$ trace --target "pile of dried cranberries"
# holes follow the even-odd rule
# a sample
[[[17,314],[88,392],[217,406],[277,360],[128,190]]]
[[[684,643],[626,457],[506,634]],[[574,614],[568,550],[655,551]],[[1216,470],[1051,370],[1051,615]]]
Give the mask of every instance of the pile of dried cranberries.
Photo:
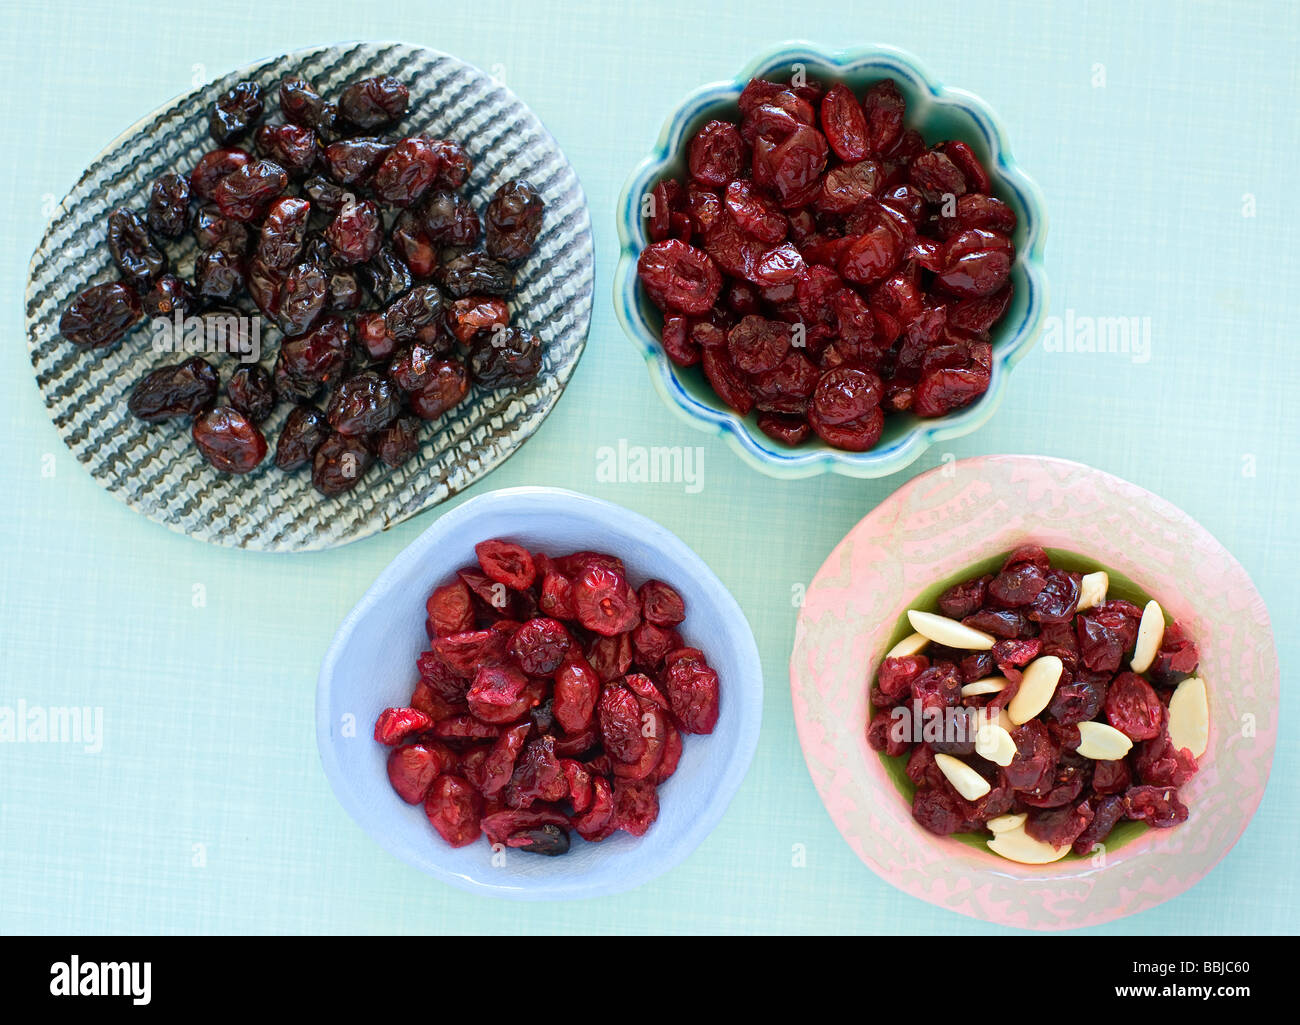
[[[409,804],[421,803],[433,827],[453,847],[465,846],[485,834],[490,843],[553,856],[569,850],[569,828],[588,841],[601,841],[620,829],[639,837],[656,821],[659,806],[656,788],[675,772],[683,748],[682,733],[711,734],[719,715],[719,677],[700,650],[685,646],[676,628],[686,616],[685,602],[673,587],[654,579],[633,589],[622,561],[614,556],[587,551],[551,558],[502,539],[477,544],[478,565],[461,569],[451,581],[435,589],[426,604],[430,648],[417,661],[420,677],[408,707],[385,709],[376,722],[374,739],[392,747],[387,770],[394,789]]]
[[[740,123],[712,119],[689,142],[686,179],[660,181],[649,200],[647,228],[650,241],[639,257],[638,272],[647,295],[663,312],[662,345],[678,366],[698,365],[722,401],[742,415],[758,410],[757,426],[777,441],[798,446],[813,433],[835,448],[861,452],[877,444],[889,411],[935,418],[968,404],[986,392],[991,377],[990,331],[1011,303],[1016,214],[990,193],[990,177],[970,147],[954,140],[928,147],[919,133],[905,127],[905,101],[892,81],[877,82],[859,100],[847,86],[753,79],[740,94]]]
[[[143,319],[196,320],[205,339],[246,326],[254,310],[284,332],[272,370],[254,362],[241,363],[228,377],[222,399],[220,371],[200,355],[156,369],[138,383],[128,405],[144,421],[192,416],[192,437],[206,460],[222,472],[247,473],[262,462],[269,448],[259,426],[281,401],[294,404],[276,445],[274,462],[286,472],[311,463],[313,484],[326,496],[353,489],[376,459],[395,468],[416,453],[421,422],[437,419],[464,399],[472,382],[489,389],[525,384],[541,369],[542,342],[511,323],[507,301],[515,288],[515,268],[531,254],[542,226],[544,202],[526,180],[510,180],[497,188],[481,217],[461,193],[472,164],[459,143],[420,136],[384,136],[408,109],[408,87],[390,76],[355,81],[330,103],[302,78],[288,76],[279,85],[280,122],[262,123],[263,93],[255,82],[241,82],[220,96],[210,111],[209,131],[218,147],[202,156],[188,175],[169,171],[154,181],[144,215],[120,208],[107,219],[108,242],[121,280],[92,286],[75,297],[61,317],[60,332],[77,345],[98,349],[115,343]],[[189,278],[177,276],[161,242],[191,233],[198,249]]]
[[[896,645],[882,662],[869,701],[877,710],[867,728],[868,745],[893,757],[907,756],[906,773],[916,786],[911,814],[932,833],[990,832],[989,848],[1003,857],[1032,865],[1054,861],[1070,853],[1090,855],[1121,820],[1139,820],[1158,828],[1172,827],[1189,817],[1177,790],[1194,775],[1208,744],[1208,699],[1204,681],[1196,675],[1199,650],[1176,622],[1166,627],[1163,609],[1153,600],[1144,607],[1106,596],[1110,581],[1104,571],[1080,574],[1053,567],[1043,548],[1030,545],[1013,551],[998,573],[971,578],[946,590],[938,600],[938,613],[910,610],[908,615],[915,633]]]

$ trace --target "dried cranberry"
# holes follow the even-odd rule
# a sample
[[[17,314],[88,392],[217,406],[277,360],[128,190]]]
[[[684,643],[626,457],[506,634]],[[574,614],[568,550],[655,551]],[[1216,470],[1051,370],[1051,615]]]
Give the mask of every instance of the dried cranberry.
[[[721,289],[722,279],[717,268],[706,252],[674,239],[646,246],[638,260],[638,275],[651,300],[662,309],[670,309],[689,314],[703,314],[716,302]]]
[[[486,210],[485,219],[486,232],[485,237],[487,251],[493,258],[509,263],[519,263],[531,254],[542,226],[544,204],[534,188],[525,180],[517,179],[505,183],[496,190]]]
[[[663,683],[678,725],[686,732],[701,734],[712,733],[719,717],[719,678],[698,649],[681,648],[665,657]]]
[[[590,725],[600,692],[601,682],[594,669],[584,661],[570,657],[556,671],[554,690],[554,712],[557,720],[566,732],[577,734]]]
[[[1163,787],[1147,786],[1129,787],[1124,796],[1125,814],[1128,819],[1144,821],[1149,825],[1156,828],[1168,828],[1185,821],[1189,814],[1187,807],[1180,801],[1176,789]]]
[[[186,177],[175,172],[168,172],[159,176],[152,184],[146,218],[149,231],[164,238],[178,238],[187,227],[190,183]]]
[[[514,270],[508,265],[490,258],[484,253],[472,252],[458,256],[444,264],[441,271],[441,283],[455,299],[478,295],[506,297],[513,293],[515,285]]]
[[[387,768],[390,783],[402,799],[409,804],[422,804],[432,782],[448,767],[435,745],[411,744],[394,748],[388,757]]]
[[[508,327],[509,313],[505,303],[498,298],[472,296],[455,300],[446,308],[446,318],[450,331],[459,342],[466,343],[481,332],[493,333],[494,329]]]
[[[562,624],[550,618],[536,618],[525,623],[515,632],[510,642],[510,654],[523,671],[532,676],[550,676],[564,663],[573,641]]]
[[[222,178],[212,190],[212,197],[224,217],[243,222],[253,221],[261,217],[271,202],[284,191],[288,183],[288,175],[282,167],[268,160],[256,160],[241,167]]]
[[[426,235],[431,242],[452,246],[472,246],[477,243],[482,230],[478,215],[468,200],[450,191],[441,190],[429,193],[419,208],[420,222]]]
[[[536,377],[542,368],[543,344],[536,335],[516,327],[498,328],[476,335],[470,345],[468,368],[473,379],[482,386],[493,389],[524,384]]]
[[[230,404],[254,424],[259,424],[269,416],[275,407],[276,397],[271,376],[262,366],[255,364],[245,364],[235,370],[228,381],[227,390]]]
[[[269,209],[261,230],[256,251],[257,257],[267,266],[275,270],[288,270],[303,249],[311,210],[310,205],[305,199],[286,196],[273,203]]]
[[[149,290],[141,298],[143,312],[146,317],[171,319],[178,313],[184,318],[199,311],[199,304],[191,289],[184,281],[168,273],[158,279]]]
[[[468,394],[469,376],[464,366],[457,361],[441,361],[433,364],[418,390],[408,395],[412,410],[422,419],[435,420],[457,405]]]
[[[192,427],[192,436],[203,457],[217,469],[223,472],[240,474],[249,472],[261,462],[267,451],[267,443],[259,429],[236,409],[226,406],[219,406],[195,418]]]
[[[373,455],[362,439],[333,432],[317,449],[313,458],[312,482],[317,491],[328,497],[334,496],[350,490],[358,484],[373,462]]]
[[[374,371],[364,371],[341,382],[331,398],[326,412],[332,429],[342,435],[363,436],[385,429],[400,413],[400,398],[394,385],[388,378]]]
[[[419,419],[411,416],[400,416],[372,438],[372,445],[377,458],[392,469],[404,464],[419,451]]]
[[[291,179],[303,179],[312,173],[321,159],[322,153],[315,132],[310,128],[294,124],[268,124],[260,127],[255,135],[256,149],[261,155],[284,169]]]
[[[586,628],[604,636],[612,636],[630,631],[639,623],[641,614],[639,598],[622,574],[615,570],[598,566],[590,566],[573,581],[573,600],[579,622]]]
[[[425,800],[425,812],[430,822],[446,842],[454,847],[463,847],[475,841],[481,834],[482,796],[465,781],[453,775],[443,774],[434,781]]]
[[[314,407],[296,406],[290,413],[278,439],[274,460],[277,467],[283,470],[293,470],[312,461],[315,453],[329,435],[328,423],[323,413]]]
[[[246,152],[237,148],[224,148],[206,153],[197,163],[190,176],[190,190],[193,197],[202,200],[213,200],[216,187],[226,177],[250,163],[253,158]]]
[[[870,143],[866,115],[850,88],[838,82],[830,88],[822,100],[820,111],[820,122],[829,144],[838,158],[849,163],[861,160],[868,155]]]
[[[218,96],[209,114],[209,131],[212,138],[221,145],[237,141],[247,134],[263,113],[263,104],[260,86],[251,81],[243,81]]]
[[[435,181],[440,165],[438,152],[430,140],[414,137],[400,140],[387,153],[375,171],[369,185],[381,201],[402,207],[413,206]]]
[[[340,262],[349,265],[366,263],[379,252],[383,237],[383,226],[377,207],[370,200],[363,200],[343,207],[325,231],[325,236]]]
[[[341,94],[338,105],[339,113],[350,123],[362,129],[370,129],[391,124],[405,113],[409,100],[409,90],[404,84],[391,76],[378,76],[359,81],[348,86]]]
[[[138,291],[145,291],[168,270],[168,261],[166,255],[154,245],[144,220],[130,210],[119,208],[111,213],[108,219],[108,242],[111,255],[118,270],[124,279]]]
[[[219,378],[215,369],[200,356],[193,356],[179,364],[160,367],[149,373],[134,388],[128,401],[128,407],[134,415],[149,423],[179,416],[196,415],[209,406],[215,398],[219,387]]]
[[[687,159],[691,178],[711,188],[721,188],[738,176],[745,156],[745,145],[735,125],[719,120],[711,120],[699,130],[689,144]]]

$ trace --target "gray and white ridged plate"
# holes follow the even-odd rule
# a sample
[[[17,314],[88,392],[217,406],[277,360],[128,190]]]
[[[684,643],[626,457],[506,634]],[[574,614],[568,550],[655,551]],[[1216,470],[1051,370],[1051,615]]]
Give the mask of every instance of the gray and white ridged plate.
[[[443,53],[404,44],[365,43],[313,48],[254,64],[187,93],[140,121],[102,151],[65,199],[32,259],[26,299],[28,343],[38,385],[64,442],[110,493],[169,528],[212,543],[261,550],[317,550],[355,541],[421,512],[471,485],[500,464],[536,430],[558,399],[583,352],[590,320],[595,268],[590,218],[580,181],[548,131],[522,102],[487,73]],[[526,387],[490,392],[475,388],[457,408],[423,430],[420,453],[395,471],[377,464],[354,491],[332,499],[317,494],[306,471],[282,473],[268,460],[244,477],[219,474],[198,456],[185,421],[148,425],[127,411],[127,396],[142,375],[176,357],[152,351],[147,328],[138,328],[109,351],[83,352],[58,335],[58,320],[69,299],[87,285],[116,278],[104,235],[108,212],[122,205],[144,212],[152,179],[167,170],[188,170],[211,145],[206,115],[214,98],[237,81],[255,79],[267,93],[267,120],[279,120],[276,85],[289,72],[305,76],[333,99],[350,80],[389,73],[410,87],[410,109],[395,131],[454,139],[467,149],[475,165],[465,192],[481,212],[494,187],[510,178],[527,177],[546,202],[544,226],[534,252],[519,270],[512,322],[539,334],[546,348],[542,372]],[[166,246],[174,264],[188,270],[195,245],[189,235]],[[272,447],[290,407],[283,403],[263,427]],[[268,366],[278,348],[278,333],[263,328],[263,363]],[[217,356],[224,379],[235,365],[233,356]]]

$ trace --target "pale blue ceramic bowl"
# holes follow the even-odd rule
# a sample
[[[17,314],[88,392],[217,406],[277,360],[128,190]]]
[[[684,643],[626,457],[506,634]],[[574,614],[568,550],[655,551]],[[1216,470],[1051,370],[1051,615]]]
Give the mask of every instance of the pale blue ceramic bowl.
[[[559,489],[528,487],[488,492],[442,515],[389,565],[340,627],[321,667],[317,692],[317,740],[325,773],[344,808],[380,845],[408,863],[455,886],[475,892],[521,900],[551,900],[601,896],[636,887],[683,861],[720,820],[751,763],[759,734],[763,693],[761,666],[752,632],[740,607],[713,572],[684,542],[655,522],[609,502]],[[460,567],[475,562],[474,544],[500,536],[553,556],[590,548],[623,558],[635,584],[652,577],[667,581],[683,595],[689,614],[680,629],[686,643],[703,649],[722,680],[720,717],[713,735],[685,737],[679,769],[659,790],[661,810],[657,821],[642,839],[620,832],[604,842],[589,845],[574,834],[570,852],[554,859],[507,850],[495,859],[486,839],[457,850],[447,845],[428,823],[421,806],[406,805],[391,788],[385,771],[388,749],[373,741],[373,723],[383,708],[407,703],[417,678],[416,657],[427,648],[424,603],[430,591]]]
[[[1013,160],[1004,128],[984,102],[968,92],[943,86],[909,54],[891,47],[877,46],[830,52],[804,42],[786,43],[754,60],[734,80],[707,85],[693,92],[668,119],[651,154],[632,173],[619,200],[618,221],[622,250],[614,281],[614,305],[624,329],[645,356],[653,383],[670,408],[695,427],[721,436],[751,465],[775,477],[800,478],[830,471],[854,477],[883,477],[907,467],[932,444],[971,433],[991,417],[1001,399],[1011,370],[1036,342],[1047,310],[1047,284],[1042,260],[1047,221],[1042,193]],[[908,126],[920,131],[928,143],[954,138],[969,143],[991,173],[994,194],[1015,209],[1019,223],[1014,239],[1019,253],[1012,274],[1016,298],[994,332],[994,363],[989,391],[970,406],[941,418],[924,420],[908,415],[889,416],[880,443],[870,452],[854,453],[834,449],[815,438],[799,448],[786,447],[758,431],[755,412],[741,418],[713,393],[699,367],[679,368],[667,359],[659,341],[662,316],[645,295],[636,274],[636,260],[647,242],[640,200],[663,178],[683,176],[686,143],[705,122],[716,117],[736,119],[738,94],[752,77],[789,76],[793,65],[802,63],[811,79],[846,82],[859,96],[870,83],[886,77],[895,80],[908,103]]]

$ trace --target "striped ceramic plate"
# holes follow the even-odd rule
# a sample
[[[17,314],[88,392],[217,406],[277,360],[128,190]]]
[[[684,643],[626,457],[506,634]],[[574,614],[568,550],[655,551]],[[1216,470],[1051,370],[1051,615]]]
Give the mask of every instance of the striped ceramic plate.
[[[241,69],[184,95],[137,123],[100,153],[60,206],[31,263],[26,300],[27,333],[36,379],[55,424],[69,447],[109,492],[160,523],[205,541],[259,550],[314,550],[345,544],[399,522],[450,497],[497,467],[535,431],[560,396],[585,346],[593,293],[593,247],[587,203],[577,176],[541,122],[518,98],[488,74],[445,54],[404,44],[364,43],[304,50]],[[188,170],[211,144],[206,114],[214,98],[237,81],[255,79],[267,93],[268,118],[277,119],[276,85],[289,72],[311,79],[327,97],[335,97],[348,81],[389,73],[410,87],[410,109],[398,127],[402,133],[451,138],[465,147],[475,164],[466,192],[481,209],[497,183],[525,176],[543,196],[547,212],[536,250],[519,271],[512,321],[538,334],[547,345],[543,370],[526,388],[473,392],[454,410],[423,430],[421,452],[396,471],[377,465],[355,490],[334,499],[316,493],[306,471],[283,474],[269,460],[247,476],[220,475],[197,455],[186,423],[144,424],[127,411],[126,398],[140,376],[175,357],[153,351],[147,329],[138,329],[110,351],[81,352],[58,334],[58,320],[70,297],[88,285],[116,277],[104,236],[107,213],[123,205],[143,211],[152,179],[167,170]],[[189,235],[166,248],[182,274],[190,271],[195,247]],[[263,326],[263,363],[269,367],[278,347],[278,333]],[[290,407],[283,404],[263,427],[273,444]],[[228,374],[235,357],[227,356],[221,369]]]

